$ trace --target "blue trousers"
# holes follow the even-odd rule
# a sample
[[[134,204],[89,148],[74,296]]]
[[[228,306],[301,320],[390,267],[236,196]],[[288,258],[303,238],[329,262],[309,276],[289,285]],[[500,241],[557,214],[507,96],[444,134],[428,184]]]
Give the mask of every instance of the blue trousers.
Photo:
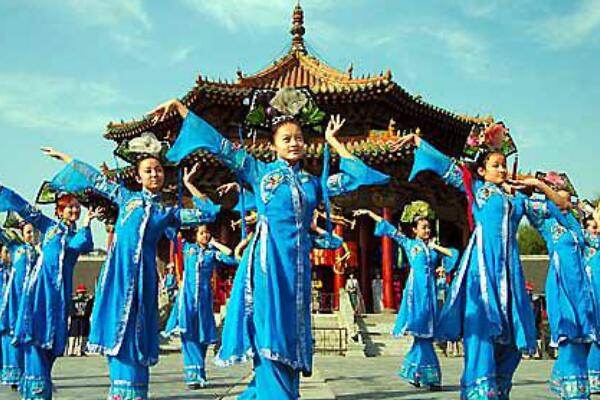
[[[208,344],[200,343],[196,341],[187,339],[183,337],[181,337],[184,366],[184,382],[188,385],[192,385],[196,384],[203,385],[207,382],[205,367],[205,360],[208,348]]]
[[[400,377],[413,384],[434,385],[438,386],[441,385],[441,371],[438,358],[433,346],[433,340],[420,338],[415,337],[412,347],[406,356],[399,374]]]
[[[125,333],[119,354],[116,356],[107,356],[108,361],[110,384],[108,399],[113,400],[146,400],[148,395],[149,373],[149,367],[139,364],[137,360],[134,331],[134,318],[130,317]]]
[[[23,399],[30,400],[48,400],[52,399],[52,387],[51,372],[56,358],[52,352],[29,344],[23,346],[24,360],[24,370],[23,375],[19,389]]]
[[[588,373],[590,388],[590,392],[594,394],[600,393],[600,345],[597,343],[593,343],[591,346],[587,361],[588,367]]]
[[[1,352],[2,356],[0,364],[2,366],[0,377],[2,384],[7,385],[15,385],[19,384],[24,364],[22,347],[18,347],[11,344],[13,337],[8,334],[1,335]]]
[[[571,400],[590,399],[590,387],[588,377],[588,370],[587,363],[590,345],[583,343],[574,343],[566,341],[559,344],[558,354],[558,358],[554,365],[551,380],[551,390],[557,394],[562,399]]]
[[[508,399],[512,384],[512,379],[521,359],[521,354],[514,344],[503,345],[495,342],[488,332],[487,319],[480,293],[479,283],[475,281],[468,281],[463,330],[464,348],[464,369],[461,381],[461,399],[482,400]]]

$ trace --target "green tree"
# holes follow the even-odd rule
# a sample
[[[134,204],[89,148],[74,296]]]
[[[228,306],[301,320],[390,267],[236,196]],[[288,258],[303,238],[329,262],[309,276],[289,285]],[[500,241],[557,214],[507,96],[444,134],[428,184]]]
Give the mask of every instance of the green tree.
[[[545,242],[541,235],[531,225],[524,223],[519,227],[518,236],[518,240],[520,252],[521,255],[543,255],[547,254],[547,250]]]

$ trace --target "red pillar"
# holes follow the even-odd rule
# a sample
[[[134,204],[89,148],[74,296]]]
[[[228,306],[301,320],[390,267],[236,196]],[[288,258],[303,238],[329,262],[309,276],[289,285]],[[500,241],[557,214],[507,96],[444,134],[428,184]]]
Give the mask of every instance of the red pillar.
[[[373,230],[369,219],[363,218],[359,225],[359,236],[360,258],[360,274],[359,283],[365,306],[367,313],[371,310],[372,297],[371,292],[371,278],[370,267],[373,262],[373,256],[370,244],[373,237]]]
[[[387,236],[382,236],[381,240],[382,248],[382,270],[383,292],[383,305],[385,309],[393,309],[394,305],[393,292],[393,248],[392,239]],[[387,221],[391,221],[391,210],[387,207],[383,207],[383,218]]]
[[[337,311],[339,308],[339,292],[341,288],[344,288],[345,284],[345,269],[341,270],[346,263],[344,261],[341,265],[336,268],[334,265],[334,269],[333,292],[333,308]],[[344,229],[343,225],[339,224],[335,224],[334,233],[342,238],[344,234]],[[340,248],[335,251],[335,255],[336,259],[344,255],[344,248]]]

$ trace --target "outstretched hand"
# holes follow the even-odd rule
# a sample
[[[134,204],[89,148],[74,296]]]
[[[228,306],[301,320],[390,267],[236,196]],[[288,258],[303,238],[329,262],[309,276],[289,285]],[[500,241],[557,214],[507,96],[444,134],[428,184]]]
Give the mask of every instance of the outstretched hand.
[[[240,185],[236,182],[229,182],[231,183],[224,184],[218,187],[216,190],[219,196],[224,196],[224,195],[232,190],[234,190],[238,192],[240,192]]]
[[[52,158],[62,161],[66,163],[70,162],[73,158],[64,153],[58,151],[52,147],[42,147],[41,150],[44,154]]]
[[[91,222],[93,219],[97,219],[104,213],[105,209],[105,208],[100,206],[95,208],[91,208],[88,212],[84,220],[84,226],[89,226]]]
[[[357,209],[352,211],[352,215],[355,217],[366,215],[370,215],[370,210],[364,209]]]
[[[391,142],[390,147],[392,151],[398,151],[405,147],[409,145],[413,145],[419,147],[421,143],[421,138],[417,135],[413,133],[404,136],[398,137],[395,141]]]
[[[191,182],[191,178],[197,173],[199,164],[194,164],[194,166],[190,169],[187,167],[184,168],[183,175],[183,181],[187,183]]]
[[[188,111],[186,107],[177,99],[171,99],[161,104],[147,114],[153,118],[153,123],[155,124],[164,120],[167,115],[174,109],[178,111],[180,115],[184,118]]]
[[[336,115],[332,115],[327,125],[325,136],[326,140],[328,141],[336,136],[339,132],[345,123],[346,119],[344,119],[338,114]]]

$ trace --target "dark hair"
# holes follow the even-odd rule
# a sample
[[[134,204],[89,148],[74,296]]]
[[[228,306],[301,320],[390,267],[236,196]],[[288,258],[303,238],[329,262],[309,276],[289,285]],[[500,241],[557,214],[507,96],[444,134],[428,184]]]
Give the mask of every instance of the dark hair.
[[[158,156],[157,156],[150,154],[142,154],[135,162],[135,171],[136,175],[139,175],[139,169],[142,162],[149,159],[153,159],[157,161],[161,166],[162,168],[162,163]]]
[[[492,155],[500,154],[505,157],[504,154],[498,151],[481,150],[476,157],[474,162],[469,165],[469,166],[474,177],[478,179],[482,179],[478,172],[478,169],[481,168],[485,169],[488,161]]]
[[[584,225],[584,226],[586,229],[590,222],[593,222],[597,224],[595,225],[598,225],[597,221],[592,217],[587,217],[583,219]]]
[[[296,125],[302,132],[302,126],[298,120],[291,118],[287,119],[283,119],[273,124],[271,128],[271,134],[269,138],[271,143],[273,143],[275,134],[278,130],[281,127],[287,124],[291,124]]]
[[[69,193],[67,194],[62,195],[56,200],[55,214],[57,217],[61,215],[65,208],[74,200],[76,200],[79,204],[79,202],[78,198],[74,195]]]

